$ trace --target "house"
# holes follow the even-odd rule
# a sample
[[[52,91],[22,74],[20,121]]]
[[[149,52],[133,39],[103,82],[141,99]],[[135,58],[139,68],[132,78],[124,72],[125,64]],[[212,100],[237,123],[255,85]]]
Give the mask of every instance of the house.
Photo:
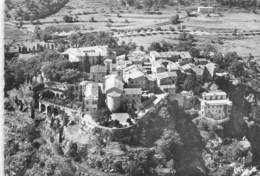
[[[66,91],[68,91],[68,89],[69,89],[67,84],[66,83],[62,83],[50,81],[49,82],[45,82],[44,85],[45,89],[48,90],[53,93],[56,98],[65,99],[66,97]]]
[[[130,52],[128,56],[128,58],[132,63],[137,65],[141,65],[145,62],[149,60],[149,59],[146,54],[145,52],[136,50],[137,51]]]
[[[133,88],[141,88],[145,89],[146,87],[147,79],[144,73],[145,72],[143,68],[141,66],[133,65],[128,67],[123,70],[123,79],[126,84],[127,82],[128,87]]]
[[[194,61],[195,65],[206,65],[208,62],[209,61],[205,58],[194,58]]]
[[[205,14],[213,13],[214,12],[214,8],[212,7],[198,7],[198,13]]]
[[[89,61],[90,64],[93,65],[97,63],[99,58],[103,59],[109,56],[108,47],[109,46],[94,46],[92,47],[88,47],[74,48],[70,48],[64,52],[62,54],[71,62],[80,62],[86,57],[88,57]]]
[[[228,98],[226,93],[222,91],[213,91],[209,92],[205,92],[202,94],[201,105],[201,111],[200,111],[202,116],[208,117],[210,116],[217,120],[222,119],[229,116],[231,112],[232,107],[232,103]]]
[[[151,60],[154,61],[161,59],[169,60],[175,62],[177,62],[180,57],[180,52],[172,51],[167,52],[163,52],[151,51],[150,54]]]
[[[105,93],[107,94],[114,91],[120,94],[122,94],[123,90],[124,84],[121,79],[118,75],[107,75],[105,78]]]
[[[89,79],[95,82],[103,82],[104,80],[104,78],[107,72],[106,67],[107,66],[101,65],[94,65],[90,67],[90,74]]]
[[[179,64],[177,63],[169,63],[167,66],[167,70],[170,72],[175,72],[179,70],[180,68]]]
[[[191,68],[194,73],[195,73],[196,77],[196,78],[199,82],[203,82],[204,80],[204,73],[205,67],[204,67],[200,65],[198,66],[196,66]]]
[[[175,85],[177,78],[177,73],[175,72],[162,72],[164,73],[160,73],[156,75],[157,81],[157,86],[162,90],[170,93],[174,93],[175,91],[175,87],[176,89]]]
[[[147,74],[151,74],[152,72],[152,64],[148,61],[149,62],[144,62],[143,67],[145,71]]]
[[[106,103],[108,107],[111,112],[116,112],[121,106],[122,100],[123,88],[124,84],[123,83],[118,76],[119,75],[110,75],[105,78],[105,87],[106,99]]]
[[[167,71],[164,65],[158,62],[155,62],[152,66],[151,70],[153,74],[158,74],[159,73],[166,72]]]
[[[126,102],[128,104],[132,104],[137,110],[139,106],[140,108],[141,102],[142,91],[141,88],[125,88],[123,91],[123,102]]]
[[[192,62],[192,57],[189,52],[180,52],[179,55],[180,55],[180,59],[178,61],[180,65],[188,64],[188,63]]]
[[[84,99],[85,110],[88,112],[94,113],[93,112],[97,111],[98,107],[99,95],[99,87],[97,83],[90,83],[86,85],[84,96],[85,96]]]

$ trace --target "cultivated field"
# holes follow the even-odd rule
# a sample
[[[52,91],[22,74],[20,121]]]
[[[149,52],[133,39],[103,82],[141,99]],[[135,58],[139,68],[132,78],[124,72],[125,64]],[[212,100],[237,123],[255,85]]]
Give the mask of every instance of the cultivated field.
[[[129,42],[130,41],[135,42],[138,46],[143,45],[146,49],[152,42],[164,40],[174,43],[176,43],[176,37],[178,37],[178,33],[169,30],[172,26],[176,31],[179,25],[172,25],[168,23],[171,16],[179,14],[183,23],[187,30],[198,38],[199,44],[203,44],[207,45],[224,33],[231,35],[235,28],[240,32],[259,32],[260,28],[260,15],[245,11],[239,13],[226,9],[221,11],[222,16],[214,17],[207,17],[207,15],[200,15],[196,17],[186,17],[185,10],[193,8],[196,9],[196,7],[167,7],[161,10],[162,14],[145,14],[141,11],[130,9],[119,9],[109,6],[106,1],[98,0],[70,0],[59,12],[55,14],[40,20],[42,24],[40,27],[44,29],[49,26],[58,26],[62,28],[77,26],[81,32],[110,31],[113,29],[122,30],[126,30],[120,33],[116,32],[114,34],[121,41]],[[226,36],[223,40],[224,44],[216,45],[222,52],[235,51],[244,56],[250,53],[254,55],[260,55],[257,47],[260,41],[259,37],[251,36],[244,37],[243,39]],[[77,18],[78,22],[72,23],[65,23],[63,20],[64,15],[69,15]],[[27,22],[24,26],[27,31],[33,32],[35,26]],[[136,29],[149,29],[145,31],[132,32]],[[94,18],[96,22],[89,22],[92,17]],[[161,31],[155,29],[159,27],[163,30]]]

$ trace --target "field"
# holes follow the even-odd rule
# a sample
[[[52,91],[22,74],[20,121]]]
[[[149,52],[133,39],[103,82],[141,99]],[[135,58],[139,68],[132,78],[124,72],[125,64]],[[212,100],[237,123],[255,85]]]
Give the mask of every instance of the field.
[[[192,8],[194,9],[197,7],[167,7],[161,10],[162,14],[144,14],[141,10],[129,9],[120,9],[112,7],[106,1],[98,0],[70,0],[59,12],[40,20],[43,25],[39,26],[43,29],[49,26],[58,26],[62,28],[77,26],[81,32],[111,31],[111,29],[126,30],[122,33],[114,33],[115,36],[118,37],[120,42],[123,41],[127,42],[131,41],[136,43],[138,45],[147,48],[152,42],[164,40],[174,43],[177,42],[178,33],[173,33],[168,29],[171,27],[177,29],[179,25],[172,25],[167,23],[170,17],[177,14],[181,17],[182,23],[188,30],[198,38],[200,44],[208,45],[213,40],[217,39],[221,33],[227,32],[231,35],[235,28],[240,32],[244,32],[259,31],[260,27],[260,16],[251,12],[239,10],[238,14],[236,10],[222,9],[222,16],[214,17],[208,17],[205,15],[200,15],[196,17],[186,17],[185,10]],[[259,56],[260,52],[256,49],[260,41],[260,37],[252,36],[241,38],[225,37],[223,41],[224,45],[215,44],[222,52],[235,51],[246,57],[249,53]],[[65,23],[63,19],[64,15],[69,15],[77,18],[79,22],[71,23]],[[35,26],[27,22],[24,26],[26,30],[31,32],[34,30]],[[153,29],[153,31],[142,31],[137,34],[131,31],[133,29],[141,29],[140,28]],[[159,27],[162,27],[163,32],[154,30]],[[95,18],[95,22],[90,22],[91,17]],[[16,30],[12,30],[15,36],[18,31]],[[8,40],[10,32],[5,35]]]

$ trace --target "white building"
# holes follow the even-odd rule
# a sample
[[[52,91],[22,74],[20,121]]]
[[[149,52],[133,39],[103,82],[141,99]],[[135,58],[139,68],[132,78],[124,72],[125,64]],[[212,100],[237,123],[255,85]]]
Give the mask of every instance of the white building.
[[[211,116],[215,118],[216,120],[221,119],[222,119],[229,116],[231,112],[232,107],[232,103],[228,98],[226,93],[222,91],[213,91],[209,92],[205,92],[202,94],[201,107],[201,114],[204,116]]]
[[[91,65],[96,63],[98,57],[102,57],[103,58],[108,56],[108,46],[91,46],[93,47],[88,47],[74,48],[70,48],[64,52],[63,51],[63,55],[67,56],[68,60],[71,62],[81,62],[83,58],[87,56],[89,57],[89,61]]]
[[[123,88],[124,84],[123,83],[118,77],[117,75],[110,75],[106,77],[105,84],[106,99],[106,103],[108,107],[111,112],[115,112],[120,108],[122,100]]]

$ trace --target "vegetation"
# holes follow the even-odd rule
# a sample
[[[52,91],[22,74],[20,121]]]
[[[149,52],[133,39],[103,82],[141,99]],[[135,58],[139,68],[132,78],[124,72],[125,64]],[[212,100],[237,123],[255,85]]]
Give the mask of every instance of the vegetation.
[[[13,0],[12,0],[5,1],[5,2],[11,12],[8,13],[10,17],[10,14],[12,14],[11,17],[15,19],[20,19],[28,21],[33,21],[33,20],[45,17],[57,12],[59,10],[69,1],[67,0],[56,1],[44,0],[31,0],[33,1],[27,0],[22,1],[19,3]]]

